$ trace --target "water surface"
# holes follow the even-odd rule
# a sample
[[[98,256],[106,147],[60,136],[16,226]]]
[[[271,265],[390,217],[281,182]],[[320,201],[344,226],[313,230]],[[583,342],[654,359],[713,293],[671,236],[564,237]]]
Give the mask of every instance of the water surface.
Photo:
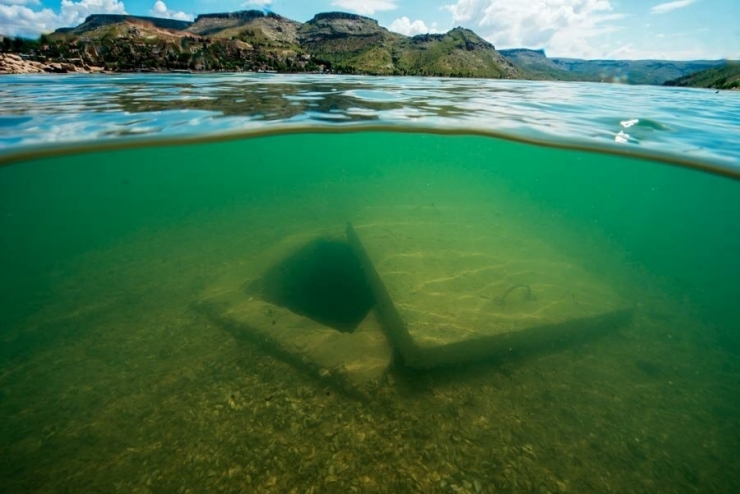
[[[122,74],[118,75],[50,76],[46,75],[0,76],[0,151],[51,143],[89,142],[136,137],[198,136],[300,126],[393,125],[403,128],[468,129],[560,143],[594,144],[603,148],[611,144],[632,146],[633,150],[654,150],[690,159],[718,161],[736,167],[740,161],[740,147],[735,136],[740,132],[740,92],[595,83],[390,77],[253,74],[183,75]]]

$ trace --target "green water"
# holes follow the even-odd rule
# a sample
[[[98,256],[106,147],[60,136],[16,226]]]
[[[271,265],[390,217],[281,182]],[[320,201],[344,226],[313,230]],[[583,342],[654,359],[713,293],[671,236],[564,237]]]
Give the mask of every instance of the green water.
[[[736,492],[740,485],[740,332],[740,258],[740,184],[729,179],[664,164],[582,152],[550,149],[481,137],[378,133],[285,135],[208,144],[125,150],[58,157],[0,167],[0,342],[0,491],[5,492],[666,492]],[[192,308],[200,293],[218,278],[289,235],[362,222],[370,212],[395,207],[440,209],[456,204],[495,210],[504,222],[525,225],[636,305],[632,324],[594,339],[488,361],[423,372],[396,367],[368,400],[350,396],[225,329]]]

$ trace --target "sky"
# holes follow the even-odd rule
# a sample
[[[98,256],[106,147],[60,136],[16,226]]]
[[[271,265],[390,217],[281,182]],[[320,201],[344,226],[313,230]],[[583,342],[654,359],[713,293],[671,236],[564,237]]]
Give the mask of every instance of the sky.
[[[382,26],[405,35],[445,32],[458,25],[468,28],[494,44],[497,49],[512,48],[544,49],[548,56],[594,59],[664,59],[676,60],[740,58],[740,0],[507,0],[0,0],[0,34],[12,36],[34,36],[62,27],[77,26],[91,13],[114,13],[191,20],[199,14],[253,9],[268,10],[303,23],[319,12],[336,11],[354,12],[377,19]]]

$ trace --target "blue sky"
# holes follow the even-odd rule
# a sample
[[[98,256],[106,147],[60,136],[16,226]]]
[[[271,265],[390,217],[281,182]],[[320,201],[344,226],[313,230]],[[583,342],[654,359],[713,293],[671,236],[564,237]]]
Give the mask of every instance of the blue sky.
[[[379,0],[0,0],[0,34],[29,36],[80,23],[90,13],[123,13],[184,19],[192,19],[200,13],[232,11],[248,9],[268,9],[295,20],[307,22],[315,13],[338,10],[359,13],[377,19],[383,27],[408,35],[430,32],[444,32],[458,25],[470,28],[500,48],[544,48],[549,56],[630,59],[649,58],[681,60],[707,58],[740,58],[740,0]]]

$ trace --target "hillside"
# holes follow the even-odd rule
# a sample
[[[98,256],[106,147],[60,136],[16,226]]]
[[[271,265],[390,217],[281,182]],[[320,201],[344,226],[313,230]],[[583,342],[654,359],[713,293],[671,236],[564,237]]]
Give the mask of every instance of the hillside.
[[[643,84],[660,85],[669,80],[721,64],[721,61],[674,61],[652,60],[586,60],[555,58],[555,63],[573,73],[588,77],[594,77],[601,81],[610,82],[623,82],[631,84]]]
[[[320,13],[304,24],[275,14],[254,10],[199,15],[193,23],[125,15],[91,15],[78,27],[60,29],[41,40],[37,55],[45,59],[61,59],[86,66],[99,65],[114,71],[149,70],[241,70],[299,72],[307,71],[380,75],[425,75],[500,78],[520,78],[524,75],[512,64],[498,53],[493,46],[469,30],[457,28],[445,34],[408,37],[388,31],[371,18],[342,12]]]
[[[316,58],[326,61],[343,72],[360,72],[391,75],[428,75],[460,77],[505,78],[522,78],[522,73],[496,51],[492,45],[468,29],[456,28],[445,34],[427,35],[418,35],[410,38],[390,31],[380,26],[376,20],[359,15],[335,12],[319,14],[300,28],[298,34],[300,44]]]
[[[552,59],[546,57],[544,50],[518,49],[499,50],[500,54],[520,69],[528,79],[539,80],[553,80],[574,81],[579,80],[596,81],[596,77],[581,75],[571,72],[567,69],[562,67]]]
[[[436,34],[418,35],[411,38],[404,39],[394,47],[393,60],[397,70],[404,74],[417,74],[426,75],[437,74],[445,76],[503,78],[524,78],[524,74],[513,64],[496,51],[493,45],[481,38],[472,31],[461,28],[456,28],[445,34]]]
[[[134,26],[139,26],[146,29],[160,29],[178,31],[186,30],[192,23],[187,21],[174,20],[154,17],[146,17],[125,15],[103,14],[94,14],[87,17],[83,23],[76,27],[58,29],[55,33],[60,34],[81,36],[82,35],[94,33],[99,29],[117,25],[126,24]]]
[[[263,13],[262,11],[250,10],[230,13],[203,14],[198,16],[193,24],[186,28],[188,32],[199,36],[226,39],[238,39],[258,45],[278,47],[295,47],[297,43],[296,32],[302,24],[273,13]]]
[[[373,74],[394,74],[395,67],[392,57],[393,47],[404,37],[380,27],[376,20],[353,14],[336,12],[318,14],[299,29],[298,35],[301,45],[315,57],[327,62],[333,67],[344,72],[363,72]]]
[[[192,22],[150,17],[104,14],[89,15],[79,26],[60,29],[37,40],[2,39],[2,52],[23,54],[24,59],[45,64],[70,64],[83,69],[100,67],[110,71],[246,71],[312,72],[382,75],[408,75],[608,82],[620,82],[634,84],[662,84],[673,81],[695,72],[723,65],[725,61],[588,60],[547,57],[542,50],[517,49],[497,51],[494,46],[470,30],[458,27],[444,34],[428,34],[409,37],[389,31],[369,17],[343,12],[319,13],[304,24],[273,13],[255,9],[235,12],[201,14]],[[725,83],[732,84],[731,73]]]
[[[724,65],[703,70],[671,81],[668,81],[663,85],[670,86],[722,89],[740,89],[740,62],[729,62]]]
[[[538,50],[514,49],[515,50],[503,50],[499,52],[519,67],[533,79],[554,80],[572,80],[606,82],[619,82],[631,84],[639,84],[660,85],[668,81],[702,70],[723,64],[722,60],[710,61],[618,60],[588,60],[564,58],[547,58],[544,51]]]

